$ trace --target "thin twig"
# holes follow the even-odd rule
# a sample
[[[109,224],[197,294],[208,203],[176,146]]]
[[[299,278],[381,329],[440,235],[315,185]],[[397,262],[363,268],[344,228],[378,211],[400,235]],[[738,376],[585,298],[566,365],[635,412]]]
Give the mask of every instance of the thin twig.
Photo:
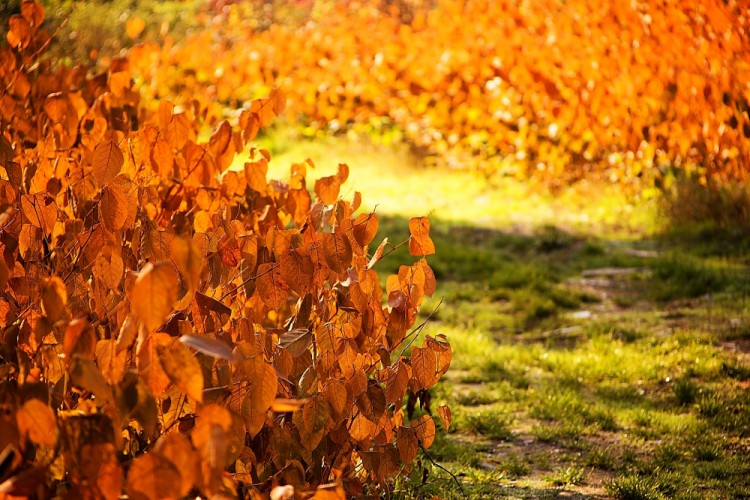
[[[458,479],[453,473],[443,466],[435,461],[427,452],[421,443],[419,446],[423,453],[432,464],[434,466],[445,472],[450,475],[457,485],[462,494],[464,498],[468,498],[467,495]]]

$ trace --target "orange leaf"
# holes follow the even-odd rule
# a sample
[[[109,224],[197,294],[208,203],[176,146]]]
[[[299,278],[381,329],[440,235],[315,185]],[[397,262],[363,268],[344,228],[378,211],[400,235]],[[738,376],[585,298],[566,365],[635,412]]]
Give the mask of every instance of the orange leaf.
[[[247,432],[253,437],[259,432],[265,423],[266,413],[276,398],[278,387],[278,377],[274,368],[263,360],[261,356],[256,356],[243,360],[239,365],[240,369],[250,383],[248,395],[242,402],[241,413],[246,425]]]
[[[378,231],[379,225],[377,214],[373,213],[361,214],[355,219],[353,226],[353,232],[356,242],[362,246],[368,245],[374,238]]]
[[[340,416],[344,414],[348,406],[351,402],[348,397],[348,393],[345,384],[339,380],[335,379],[329,379],[323,389],[323,393],[332,410],[335,415]]]
[[[335,203],[338,197],[341,183],[337,176],[328,176],[316,180],[314,187],[314,191],[321,202],[327,205]]]
[[[302,418],[306,428],[306,432],[311,433],[316,433],[326,427],[330,417],[330,408],[328,404],[322,396],[317,395],[308,400],[303,407]]]
[[[203,398],[203,389],[204,385],[203,374],[200,363],[184,344],[175,338],[169,345],[160,345],[156,347],[160,362],[165,372],[173,384],[181,391],[186,394],[195,401],[202,402]]]
[[[127,220],[128,216],[128,201],[126,193],[120,186],[114,185],[108,185],[103,189],[99,204],[99,211],[102,222],[109,231],[113,232],[122,228]]]
[[[42,230],[46,234],[51,234],[58,217],[56,205],[53,198],[45,193],[38,193],[34,195],[21,195],[21,209],[23,214],[31,225]]]
[[[326,262],[332,270],[339,274],[343,274],[351,264],[352,258],[352,249],[348,238],[341,234],[337,233],[326,233],[323,238],[323,254]]]
[[[196,290],[198,286],[202,269],[203,262],[196,246],[192,239],[187,237],[174,237],[170,243],[170,254],[171,258],[186,281],[190,290]]]
[[[358,441],[364,441],[372,437],[376,429],[376,425],[369,420],[359,411],[352,421],[349,432],[352,438]]]
[[[368,269],[371,269],[382,257],[385,247],[388,243],[388,239],[386,236],[373,254],[367,266]]]
[[[4,292],[8,283],[10,275],[10,271],[4,259],[5,258],[0,258],[0,292]]]
[[[6,38],[10,46],[14,48],[26,48],[30,42],[32,34],[31,27],[26,19],[20,15],[14,15],[10,17],[9,24],[9,30],[6,36]]]
[[[445,405],[441,405],[438,409],[438,414],[444,427],[447,431],[450,427],[451,423],[451,411],[449,407]]]
[[[410,218],[409,227],[411,237],[409,241],[409,251],[411,255],[418,256],[423,256],[430,255],[435,253],[435,247],[433,242],[429,235],[430,229],[430,223],[427,217]]]
[[[281,276],[288,286],[300,296],[303,296],[309,291],[313,284],[314,265],[310,256],[295,249],[290,249],[281,253],[278,260]]]
[[[272,404],[270,409],[274,412],[281,413],[294,412],[299,410],[304,404],[307,401],[303,399],[296,399],[276,398]]]
[[[341,482],[334,483],[331,483],[318,486],[313,497],[309,500],[346,500],[346,493]]]
[[[193,448],[189,439],[179,432],[174,432],[163,436],[158,440],[154,448],[154,453],[159,455],[171,462],[179,473],[181,478],[180,485],[180,497],[185,497],[193,487],[196,478],[199,473],[199,460],[196,452]]]
[[[95,148],[92,160],[92,173],[97,182],[101,186],[105,186],[115,178],[120,171],[124,163],[124,157],[118,145],[112,140],[106,139],[99,143]]]
[[[257,160],[259,161],[245,163],[244,168],[247,183],[250,188],[260,193],[265,193],[268,185],[266,178],[268,167],[268,162],[264,159]]]
[[[98,341],[96,345],[96,357],[97,365],[108,382],[114,384],[119,383],[125,370],[125,366],[128,358],[128,352],[125,350],[117,351],[116,341],[113,339],[104,339]]]
[[[63,338],[63,351],[67,359],[71,359],[74,354],[90,359],[94,356],[96,348],[97,338],[96,333],[87,318],[80,318],[70,322],[66,329]]]
[[[172,342],[172,338],[168,334],[162,333],[151,333],[138,347],[136,361],[139,374],[153,395],[161,395],[169,385],[170,379],[164,371],[158,357],[157,350],[158,346],[168,345]]]
[[[289,296],[289,291],[287,286],[284,282],[278,264],[268,263],[259,265],[258,270],[257,290],[262,301],[269,307],[274,310],[280,309],[286,302]]]
[[[111,388],[100,371],[92,360],[84,358],[79,355],[74,355],[71,360],[70,375],[70,379],[73,384],[86,390],[94,394],[98,401],[102,404],[106,404],[113,399],[113,394]]]
[[[114,290],[118,288],[124,273],[124,263],[121,256],[117,253],[113,253],[111,248],[105,247],[96,259],[93,266],[92,271],[95,277],[99,279],[102,283],[110,289]]]
[[[144,266],[134,284],[129,295],[133,312],[144,325],[149,332],[155,331],[164,321],[171,312],[177,299],[179,285],[177,275],[172,265],[168,263],[161,262],[156,264],[149,263]]]
[[[165,178],[171,178],[174,174],[174,166],[175,160],[172,148],[167,142],[159,138],[155,143],[151,151],[150,157],[152,164],[155,164],[160,175]]]
[[[429,448],[433,442],[436,434],[436,428],[431,416],[429,415],[424,415],[410,424],[414,430],[416,437],[425,449]]]
[[[405,464],[410,463],[416,456],[419,449],[418,445],[419,445],[414,429],[410,427],[401,426],[397,429],[396,436],[397,434],[396,442],[401,460]]]
[[[182,482],[180,473],[175,465],[169,460],[155,453],[146,453],[135,458],[130,466],[127,477],[127,489],[128,497],[137,500],[153,500],[171,498],[179,498],[181,494],[181,488]]]
[[[29,438],[35,444],[53,447],[57,440],[57,433],[55,412],[48,405],[37,399],[28,399],[18,410],[16,414],[16,420],[19,432],[22,439]]]
[[[412,351],[411,360],[411,365],[413,373],[413,377],[419,385],[420,389],[427,389],[433,386],[439,380],[438,360],[434,351],[429,348],[424,348],[414,347]]]
[[[136,39],[143,31],[145,27],[146,23],[142,18],[138,17],[131,17],[126,20],[126,33],[128,37],[132,40]]]
[[[53,323],[59,319],[64,315],[67,302],[67,290],[64,283],[59,277],[54,276],[45,280],[42,285],[41,299],[42,301],[42,309],[46,317]]]
[[[226,466],[228,441],[227,437],[233,425],[233,418],[229,410],[217,404],[211,404],[201,408],[190,436],[194,446],[204,461],[213,472],[219,472]]]

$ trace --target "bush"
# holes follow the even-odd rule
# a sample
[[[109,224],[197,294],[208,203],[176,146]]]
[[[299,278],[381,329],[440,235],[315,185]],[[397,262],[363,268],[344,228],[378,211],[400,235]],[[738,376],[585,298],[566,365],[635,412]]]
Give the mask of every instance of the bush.
[[[361,199],[346,201],[337,197],[350,169],[341,164],[337,175],[318,179],[308,192],[305,164],[293,165],[288,182],[266,180],[270,154],[252,147],[254,135],[284,109],[285,99],[278,90],[238,111],[236,123],[208,120],[207,103],[197,97],[184,109],[164,99],[144,107],[132,85],[132,65],[138,63],[138,51],[111,60],[103,74],[83,66],[57,67],[38,57],[49,41],[41,5],[25,0],[22,15],[11,20],[7,46],[0,47],[0,84],[6,91],[0,116],[0,365],[1,449],[7,461],[0,489],[11,496],[39,496],[165,498],[203,495],[241,497],[267,493],[277,496],[318,490],[332,498],[376,493],[434,441],[436,428],[429,414],[410,421],[401,408],[407,388],[419,393],[435,385],[451,364],[451,348],[444,336],[428,337],[401,355],[421,329],[412,329],[424,296],[435,292],[435,278],[424,256],[435,253],[426,217],[410,219],[408,247],[415,261],[388,278],[384,291],[374,268],[386,247],[369,248],[378,228],[377,214],[356,214]],[[237,152],[250,150],[243,171],[230,168]],[[198,138],[208,127],[214,132],[204,140]]]

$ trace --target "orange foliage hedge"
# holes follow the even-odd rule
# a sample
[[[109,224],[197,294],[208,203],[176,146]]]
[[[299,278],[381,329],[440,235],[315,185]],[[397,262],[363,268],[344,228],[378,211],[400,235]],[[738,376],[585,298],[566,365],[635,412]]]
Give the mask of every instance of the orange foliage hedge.
[[[627,182],[639,177],[656,178],[672,164],[718,182],[747,179],[750,150],[750,14],[741,0],[583,0],[518,2],[510,0],[462,0],[355,2],[320,0],[301,2],[303,22],[265,24],[242,2],[222,10],[205,31],[163,50],[151,45],[153,61],[160,61],[143,69],[158,86],[192,93],[207,92],[220,102],[244,101],[268,87],[279,85],[286,90],[291,108],[305,124],[321,129],[398,127],[410,143],[430,153],[461,160],[478,159],[487,166],[524,177],[533,176],[556,182],[596,173]]]
[[[12,17],[6,45],[0,48],[0,455],[0,498],[61,496],[67,498],[178,498],[186,495],[255,496],[271,492],[274,498],[286,498],[295,491],[300,498],[341,498],[383,488],[434,440],[436,429],[430,414],[412,420],[401,409],[407,388],[417,395],[434,385],[451,364],[451,349],[444,336],[428,337],[405,354],[421,329],[413,326],[424,297],[435,292],[435,278],[424,256],[434,252],[426,217],[410,221],[409,252],[420,259],[387,279],[384,291],[373,267],[389,247],[386,242],[371,250],[379,222],[376,213],[357,214],[359,195],[349,202],[337,198],[350,170],[342,164],[336,176],[320,178],[309,191],[305,173],[312,163],[293,165],[289,181],[267,180],[268,152],[251,148],[254,135],[285,107],[280,91],[248,104],[234,123],[213,120],[204,101],[196,98],[177,106],[164,99],[145,109],[131,82],[137,57],[117,57],[98,75],[82,67],[56,67],[41,58],[50,36],[40,28],[45,12],[38,2],[24,0],[21,15]],[[243,172],[228,169],[236,153],[251,150]],[[439,409],[443,425],[450,425],[449,410]],[[206,126],[214,131],[205,141],[198,138]]]

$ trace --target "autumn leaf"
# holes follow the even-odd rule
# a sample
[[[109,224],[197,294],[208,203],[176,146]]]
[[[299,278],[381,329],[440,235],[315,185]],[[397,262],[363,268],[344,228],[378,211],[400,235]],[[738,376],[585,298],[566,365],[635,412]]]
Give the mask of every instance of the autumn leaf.
[[[329,233],[324,235],[323,240],[323,254],[326,262],[331,269],[337,273],[342,274],[350,266],[352,258],[352,249],[348,239],[340,233]]]
[[[409,220],[409,228],[411,236],[409,242],[409,251],[411,255],[418,256],[423,256],[430,255],[435,253],[435,247],[433,242],[429,235],[430,229],[430,223],[428,217],[416,217]]]
[[[19,432],[23,440],[27,437],[35,444],[53,447],[57,440],[57,436],[56,419],[55,414],[49,406],[37,399],[28,399],[16,413],[16,420]]]
[[[182,275],[184,276],[190,290],[197,290],[202,270],[203,261],[197,247],[191,238],[181,237],[174,237],[170,243],[170,255],[172,260]]]
[[[429,348],[414,347],[412,351],[411,361],[411,365],[413,373],[413,377],[419,385],[420,389],[427,389],[436,384],[439,378],[438,360],[437,356],[433,350]]]
[[[199,460],[196,452],[193,448],[189,439],[180,433],[170,433],[160,438],[156,443],[153,452],[171,462],[180,475],[180,490],[179,497],[183,497],[187,495],[193,487],[196,478],[199,473]]]
[[[359,245],[364,246],[368,245],[373,240],[377,233],[379,226],[377,214],[373,213],[362,214],[357,217],[353,223],[353,232],[355,239]]]
[[[95,148],[92,160],[92,173],[98,184],[102,186],[109,184],[120,171],[124,163],[124,157],[118,145],[112,140],[106,139],[99,143]]]
[[[330,416],[330,408],[325,399],[321,396],[316,396],[309,399],[304,405],[302,411],[302,418],[306,428],[306,432],[315,433],[325,428],[328,423]]]
[[[371,438],[376,428],[375,424],[369,420],[360,412],[358,412],[351,422],[350,433],[351,437],[357,441],[361,442]]]
[[[59,277],[54,276],[45,280],[42,286],[41,296],[42,304],[42,309],[46,317],[53,323],[59,319],[64,315],[68,298],[66,286]]]
[[[300,296],[304,296],[310,289],[313,285],[314,266],[310,256],[295,249],[291,249],[281,253],[279,257],[279,265],[281,277],[288,286],[292,290]]]
[[[105,227],[110,231],[116,231],[122,228],[127,220],[128,216],[128,201],[127,196],[122,187],[115,184],[111,184],[103,188],[99,204],[100,217]]]
[[[145,27],[145,22],[142,18],[138,17],[129,17],[126,21],[126,33],[128,37],[132,40],[136,39],[142,32]]]
[[[205,336],[190,334],[184,334],[178,340],[185,345],[191,347],[197,351],[208,356],[224,359],[228,361],[234,361],[235,359],[229,346],[221,341],[212,339]]]
[[[319,200],[323,203],[329,205],[334,203],[338,197],[341,183],[336,176],[330,176],[326,177],[323,177],[315,181],[314,190]]]
[[[52,197],[44,193],[38,193],[34,195],[25,194],[21,196],[21,208],[22,212],[30,224],[37,228],[41,229],[45,234],[51,234],[58,216],[56,203]]]
[[[268,263],[259,265],[258,270],[257,288],[261,299],[269,307],[275,310],[280,309],[287,301],[289,294],[288,287],[283,280],[278,264]]]
[[[229,440],[233,424],[232,412],[219,405],[211,404],[203,407],[197,414],[195,426],[192,430],[190,436],[194,446],[208,470],[209,477],[203,477],[203,482],[210,485],[216,481],[224,468],[228,465],[228,452],[230,444]]]
[[[159,346],[168,346],[173,340],[168,334],[160,333],[152,333],[139,345],[136,354],[136,362],[139,376],[141,377],[153,394],[158,395],[162,394],[170,384],[170,379],[164,370],[159,360],[158,351]]]
[[[200,364],[195,357],[184,344],[175,338],[169,345],[160,345],[156,348],[160,363],[170,380],[178,389],[186,394],[191,398],[199,402],[203,402],[203,389],[204,385],[203,374]]]
[[[156,264],[148,263],[141,270],[129,294],[133,313],[145,325],[147,330],[152,332],[162,325],[167,316],[171,313],[178,296],[178,280],[176,272],[171,264],[165,262],[161,262]]]
[[[302,356],[309,348],[312,344],[313,338],[312,332],[305,328],[303,329],[296,329],[282,333],[279,338],[279,346],[285,349],[294,357]]]
[[[120,254],[108,247],[105,247],[95,260],[92,270],[94,276],[100,280],[109,289],[114,290],[118,288],[124,275],[124,262]]]
[[[96,357],[97,365],[108,382],[112,384],[116,384],[121,380],[125,370],[127,362],[128,354],[126,350],[117,351],[116,341],[113,339],[104,339],[98,341],[96,345]]]
[[[401,460],[406,464],[411,462],[416,456],[419,450],[419,442],[413,428],[404,426],[400,426],[397,430],[396,435],[396,442]]]
[[[87,318],[79,318],[69,323],[65,331],[63,338],[63,349],[66,359],[70,359],[76,354],[88,359],[92,359],[95,353],[97,340],[98,340],[95,332]]]
[[[276,398],[278,389],[278,377],[274,368],[257,355],[243,360],[238,365],[239,369],[250,384],[247,396],[242,400],[241,413],[250,436],[255,436],[264,425],[266,413]]]
[[[3,258],[0,258],[0,292],[4,292],[7,286],[10,275],[10,271],[8,267]]]
[[[435,424],[430,415],[424,415],[411,423],[411,426],[414,431],[417,438],[424,448],[427,449],[432,445],[436,434]]]
[[[112,389],[98,368],[92,360],[84,358],[79,355],[74,355],[71,361],[71,365],[69,371],[71,380],[73,384],[86,390],[94,394],[94,395],[101,404],[106,404],[113,399]]]
[[[370,269],[381,259],[385,248],[388,243],[388,239],[386,236],[373,254],[369,262],[368,263],[367,268]]]
[[[173,462],[156,453],[146,453],[135,458],[132,462],[128,471],[127,480],[127,490],[129,498],[136,500],[153,500],[171,498],[179,498],[181,494],[182,479],[179,471]]]
[[[451,423],[451,411],[449,407],[445,405],[438,406],[438,414],[445,430],[449,430]]]

